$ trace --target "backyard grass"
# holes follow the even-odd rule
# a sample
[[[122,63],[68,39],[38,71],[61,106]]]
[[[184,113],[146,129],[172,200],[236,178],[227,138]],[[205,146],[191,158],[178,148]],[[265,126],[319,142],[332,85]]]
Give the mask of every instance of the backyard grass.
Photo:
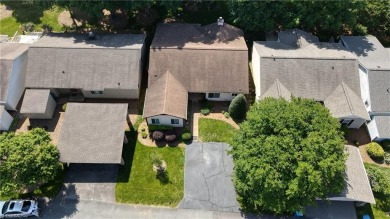
[[[41,13],[37,13],[35,10],[31,10],[31,8],[18,8],[17,18],[13,16],[8,17],[0,20],[0,34],[4,34],[10,36],[14,36],[15,32],[19,30],[19,26],[23,23],[31,22],[35,24],[35,29],[39,31],[44,23],[45,24],[50,26],[54,29],[52,30],[57,32],[62,31],[62,26],[58,22],[58,16],[64,9],[57,7],[53,7],[52,9],[46,10]]]
[[[137,132],[133,129],[125,133],[129,141],[129,144],[125,145],[123,151],[123,157],[125,161],[125,165],[120,167],[116,187],[116,201],[122,203],[129,203],[149,205],[161,205],[165,206],[176,207],[183,198],[184,182],[184,149],[167,147],[161,148],[144,146],[136,140]],[[153,153],[158,153],[167,164],[167,168],[166,170],[168,177],[168,181],[159,180],[156,176],[156,172],[153,171],[152,161],[150,157]]]
[[[236,129],[229,124],[223,121],[217,120],[215,119],[199,118],[199,137],[201,141],[206,142],[224,142],[229,143],[231,140],[233,136],[236,131]]]

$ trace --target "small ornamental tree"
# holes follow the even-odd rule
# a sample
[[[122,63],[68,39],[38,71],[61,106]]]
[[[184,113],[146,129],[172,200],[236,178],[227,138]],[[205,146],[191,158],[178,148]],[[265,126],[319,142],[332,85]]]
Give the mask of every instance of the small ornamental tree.
[[[240,121],[244,119],[246,115],[247,106],[247,102],[246,97],[242,94],[238,94],[231,102],[228,109],[229,114],[232,118],[232,119],[236,121]]]
[[[56,147],[50,143],[51,139],[48,133],[41,129],[34,129],[28,132],[16,135],[13,133],[4,133],[0,135],[0,196],[7,196],[22,193],[31,188],[33,188],[45,183],[55,178],[59,165],[59,153]]]
[[[345,187],[344,173],[346,156],[344,152],[344,141],[338,120],[332,117],[327,109],[313,100],[294,98],[289,102],[283,99],[267,98],[254,104],[247,113],[246,121],[241,124],[239,130],[233,138],[231,152],[234,162],[233,182],[243,209],[253,211],[269,211],[277,213],[290,213],[297,210],[302,210],[305,206],[315,204],[318,197],[324,199],[331,194],[339,194]]]

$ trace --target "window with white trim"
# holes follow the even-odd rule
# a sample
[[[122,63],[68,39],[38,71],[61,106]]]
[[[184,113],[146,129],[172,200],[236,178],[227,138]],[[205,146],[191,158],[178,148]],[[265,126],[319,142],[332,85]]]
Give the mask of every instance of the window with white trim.
[[[103,91],[91,91],[91,94],[103,94]]]
[[[171,119],[171,124],[175,125],[173,124],[179,124],[179,119]]]
[[[160,124],[160,123],[159,119],[151,119],[152,124]]]
[[[220,98],[220,93],[208,93],[208,98]]]
[[[350,119],[342,119],[341,122],[343,125],[348,126],[353,123],[354,120]]]

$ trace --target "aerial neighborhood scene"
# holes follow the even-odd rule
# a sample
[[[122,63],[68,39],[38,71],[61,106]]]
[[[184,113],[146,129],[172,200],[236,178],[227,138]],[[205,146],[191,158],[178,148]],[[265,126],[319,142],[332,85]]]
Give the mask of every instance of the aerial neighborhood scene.
[[[390,219],[390,4],[387,0],[285,1],[212,0],[206,1],[141,1],[7,0],[0,3],[0,218],[32,217],[53,219],[66,218],[255,218],[263,219],[294,218],[327,219]]]

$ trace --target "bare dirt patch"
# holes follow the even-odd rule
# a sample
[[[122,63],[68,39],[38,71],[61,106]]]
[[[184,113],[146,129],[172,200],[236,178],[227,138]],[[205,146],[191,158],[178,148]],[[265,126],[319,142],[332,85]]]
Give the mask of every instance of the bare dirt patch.
[[[12,10],[8,7],[5,5],[0,4],[0,20],[8,17],[12,16],[13,10]]]

